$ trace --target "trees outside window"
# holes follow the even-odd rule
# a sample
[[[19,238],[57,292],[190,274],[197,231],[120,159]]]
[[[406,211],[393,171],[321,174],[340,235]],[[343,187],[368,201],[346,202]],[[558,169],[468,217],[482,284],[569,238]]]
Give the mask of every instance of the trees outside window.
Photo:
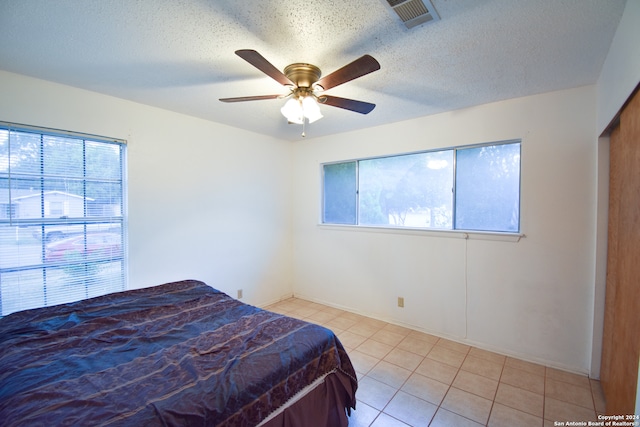
[[[398,155],[327,164],[323,165],[323,223],[367,226],[503,232],[519,232],[520,180],[520,142],[516,141]]]

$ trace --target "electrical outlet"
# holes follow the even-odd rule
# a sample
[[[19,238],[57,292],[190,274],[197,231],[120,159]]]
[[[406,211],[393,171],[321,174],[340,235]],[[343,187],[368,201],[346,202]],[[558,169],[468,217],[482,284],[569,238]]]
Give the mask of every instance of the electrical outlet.
[[[237,299],[242,299],[243,297],[243,291],[242,289],[238,289],[237,292]]]
[[[402,297],[398,297],[398,303],[397,301],[398,307],[403,308],[404,308],[404,298]]]

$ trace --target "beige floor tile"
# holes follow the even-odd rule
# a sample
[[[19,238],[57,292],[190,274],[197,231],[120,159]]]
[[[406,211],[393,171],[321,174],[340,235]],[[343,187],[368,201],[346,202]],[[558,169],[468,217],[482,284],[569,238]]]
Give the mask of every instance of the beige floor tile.
[[[449,388],[449,386],[432,379],[423,376],[418,374],[414,373],[409,378],[402,387],[401,390],[421,399],[436,405],[439,405],[442,401]]]
[[[277,306],[269,306],[265,307],[265,310],[273,312],[279,314],[283,315],[287,315],[288,311],[289,310],[282,309],[281,307]]]
[[[348,330],[336,334],[341,343],[348,349],[354,349],[368,339],[361,335],[359,335]]]
[[[429,341],[421,339],[411,334],[405,338],[398,344],[398,348],[423,356],[426,356],[431,350],[434,346],[434,342]]]
[[[495,396],[498,385],[498,381],[466,371],[460,370],[452,384],[453,387],[469,392],[486,399],[493,400]]]
[[[474,427],[483,426],[483,425],[464,417],[446,410],[440,407],[436,413],[432,422],[428,427]]]
[[[503,368],[503,364],[497,363],[484,359],[468,355],[464,361],[460,369],[470,372],[495,380],[499,380],[502,373]]]
[[[349,427],[369,427],[376,418],[380,413],[380,411],[368,405],[361,401],[357,401],[356,406],[356,410],[352,410],[351,414],[349,417]]]
[[[357,350],[370,355],[379,359],[383,359],[394,347],[371,339],[368,339],[356,348]]]
[[[424,359],[422,356],[400,349],[396,347],[392,350],[385,356],[384,360],[388,362],[409,370],[414,371],[420,364]]]
[[[436,344],[436,346],[442,346],[455,351],[462,353],[466,355],[469,351],[471,347],[468,345],[463,344],[459,343],[449,340],[441,338]]]
[[[413,337],[423,341],[429,342],[435,345],[440,338],[437,337],[433,335],[418,331],[412,330],[408,336]]]
[[[370,338],[380,330],[380,328],[376,326],[363,322],[359,322],[347,329],[349,331],[365,337]]]
[[[506,360],[506,356],[485,350],[472,347],[469,352],[469,356],[475,357],[495,363],[499,364],[504,365]]]
[[[382,329],[388,325],[388,323],[383,321],[371,318],[366,317],[363,321],[363,323],[364,323],[378,329],[378,330]]]
[[[308,317],[307,320],[311,322],[314,322],[323,324],[336,317],[336,316],[331,313],[325,311],[319,310],[318,311]]]
[[[554,380],[563,382],[586,388],[590,388],[590,384],[589,379],[587,376],[571,373],[563,371],[553,368],[546,368],[546,377]]]
[[[348,351],[349,357],[352,363],[356,372],[364,376],[378,363],[379,363],[380,359],[358,351],[356,350]]]
[[[345,313],[345,311],[334,307],[327,306],[323,306],[322,311],[326,312],[330,314],[334,315],[334,317],[338,317],[340,315]]]
[[[458,369],[452,366],[431,359],[425,358],[420,365],[416,368],[416,372],[422,375],[436,380],[449,385],[453,382],[458,371]]]
[[[393,346],[397,346],[405,337],[405,336],[398,333],[392,332],[384,329],[380,329],[370,338]]]
[[[345,331],[334,326],[332,327],[326,324],[326,323],[322,325],[320,325],[328,329],[333,332],[336,336],[341,333]]]
[[[310,318],[306,318],[305,321],[321,326],[326,328],[330,330],[336,334],[337,336],[337,332],[339,332],[343,332],[340,330],[335,331],[327,326],[325,321],[311,320]]]
[[[301,320],[305,320],[306,318],[305,316],[295,312],[296,311],[294,311],[286,313],[287,316],[297,319]]]
[[[399,391],[385,408],[383,412],[412,426],[428,426],[438,408],[436,405],[404,392]]]
[[[367,320],[371,320],[372,319],[366,317],[359,314],[354,313],[346,311],[345,311],[338,317],[340,317],[358,322],[362,322]]]
[[[271,306],[270,306],[269,310],[276,309],[283,312],[290,312],[298,308],[298,306],[291,302],[287,300],[286,300],[276,303]]]
[[[595,406],[596,413],[602,414],[606,413],[606,402],[604,392],[601,385],[600,381],[594,380],[590,380],[591,388]]]
[[[591,389],[569,383],[558,381],[547,377],[545,384],[545,396],[584,407],[595,411]]]
[[[396,393],[397,389],[367,376],[360,378],[357,393],[357,399],[374,408],[381,411],[386,406]]]
[[[392,324],[388,324],[384,326],[383,330],[385,330],[391,332],[397,333],[404,336],[408,336],[412,331],[411,329],[396,325]]]
[[[307,305],[302,303],[298,301],[290,301],[289,303],[291,308],[291,312],[293,313],[302,310],[309,310],[313,311],[313,309],[309,309]]]
[[[595,411],[576,405],[566,402],[561,401],[546,396],[545,401],[544,418],[547,420],[564,422],[568,420],[577,421],[597,421]]]
[[[517,387],[542,395],[544,394],[544,387],[545,377],[517,369],[505,365],[500,381],[511,385]]]
[[[488,427],[543,427],[543,419],[527,413],[522,412],[512,408],[496,403],[494,403],[489,420]]]
[[[544,407],[544,396],[524,389],[515,387],[505,383],[500,383],[495,399],[495,403],[500,403],[504,405],[520,411],[528,413],[534,416],[542,418]]]
[[[435,345],[427,355],[427,358],[441,362],[452,366],[458,368],[461,366],[466,356],[466,354],[441,346]]]
[[[492,400],[486,399],[471,393],[451,387],[447,393],[441,405],[443,408],[462,416],[468,418],[481,424],[486,424],[488,420],[492,405],[493,404]]]
[[[331,329],[346,330],[355,325],[357,321],[350,319],[344,317],[338,316],[326,322],[326,326]]]
[[[314,302],[310,302],[308,306],[308,307],[313,308],[319,310],[324,310],[326,306],[325,306],[322,304]]]
[[[390,363],[383,360],[371,369],[367,375],[368,376],[393,387],[399,389],[409,377],[411,375],[411,371]]]
[[[522,370],[536,375],[544,376],[546,370],[544,366],[530,362],[510,357],[507,357],[505,364],[507,366]]]
[[[375,420],[371,425],[371,427],[412,427],[405,423],[382,412]]]

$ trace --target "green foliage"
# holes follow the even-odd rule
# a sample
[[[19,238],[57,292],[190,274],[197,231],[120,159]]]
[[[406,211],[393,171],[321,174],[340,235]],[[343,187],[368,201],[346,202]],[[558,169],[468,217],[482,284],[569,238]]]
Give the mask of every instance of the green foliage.
[[[65,253],[64,258],[65,265],[63,269],[66,275],[67,274],[72,282],[89,278],[99,273],[101,265],[94,262],[88,261],[84,251],[69,251]]]

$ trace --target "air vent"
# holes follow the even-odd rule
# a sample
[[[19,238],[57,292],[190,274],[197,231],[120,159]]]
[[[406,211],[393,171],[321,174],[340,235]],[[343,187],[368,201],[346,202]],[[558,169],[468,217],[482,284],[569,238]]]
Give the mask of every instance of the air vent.
[[[384,0],[400,18],[407,28],[412,28],[416,26],[427,22],[439,20],[439,17],[433,6],[429,0]]]

